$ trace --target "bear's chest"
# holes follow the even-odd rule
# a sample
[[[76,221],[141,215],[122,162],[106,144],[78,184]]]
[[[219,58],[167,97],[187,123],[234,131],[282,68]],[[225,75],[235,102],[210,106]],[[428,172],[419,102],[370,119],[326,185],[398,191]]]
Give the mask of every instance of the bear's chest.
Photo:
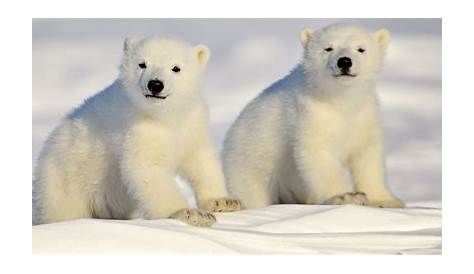
[[[184,119],[180,121],[179,126],[173,129],[170,133],[169,139],[172,150],[177,162],[184,160],[192,154],[195,149],[199,148],[201,140],[205,130],[207,130],[206,125],[202,120],[197,117],[190,117],[190,119]]]
[[[355,149],[365,142],[370,131],[376,121],[377,112],[375,110],[374,106],[368,105],[362,105],[358,108],[351,108],[351,106],[324,104],[316,104],[311,106],[302,114],[305,116],[300,119],[307,130],[305,130],[315,142],[335,148],[343,154],[345,154]]]

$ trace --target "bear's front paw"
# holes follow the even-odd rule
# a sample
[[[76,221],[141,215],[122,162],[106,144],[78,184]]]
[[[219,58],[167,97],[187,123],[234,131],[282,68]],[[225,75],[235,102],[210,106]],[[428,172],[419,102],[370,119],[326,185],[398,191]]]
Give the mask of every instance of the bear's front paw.
[[[349,192],[334,196],[323,203],[325,205],[341,205],[348,204],[363,205],[367,205],[368,203],[367,197],[365,193],[361,192]]]
[[[208,201],[203,204],[203,208],[211,212],[229,212],[241,210],[242,206],[240,201],[236,199],[228,198],[222,198],[218,199],[212,199]]]
[[[373,207],[388,208],[404,208],[405,206],[403,202],[401,200],[394,198],[394,199],[378,201],[369,201],[368,205]]]
[[[170,216],[170,218],[179,220],[193,226],[202,227],[208,227],[215,223],[216,219],[214,215],[204,210],[192,208],[187,208],[178,211]]]

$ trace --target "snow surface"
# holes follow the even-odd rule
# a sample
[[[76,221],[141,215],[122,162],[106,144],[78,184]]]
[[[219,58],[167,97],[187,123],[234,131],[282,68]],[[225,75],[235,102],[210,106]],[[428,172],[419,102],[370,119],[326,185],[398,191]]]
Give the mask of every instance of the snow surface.
[[[441,254],[441,209],[435,204],[430,207],[413,205],[408,209],[383,209],[351,205],[343,206],[275,205],[260,209],[247,210],[238,212],[217,214],[218,222],[211,228],[197,228],[186,225],[178,221],[169,219],[152,221],[140,220],[125,221],[119,220],[99,220],[89,219],[36,226],[33,230],[33,254],[60,253],[118,254],[141,253],[184,254]]]
[[[216,143],[220,148],[227,129],[243,107],[266,87],[289,72],[301,58],[299,32],[306,27],[321,27],[331,23],[344,22],[355,23],[373,30],[386,27],[392,34],[385,67],[378,85],[385,130],[388,182],[396,195],[413,205],[441,204],[441,20],[433,19],[216,19],[194,19],[60,20],[34,19],[33,24],[33,165],[48,134],[66,113],[85,99],[113,82],[117,75],[124,38],[157,35],[177,37],[195,44],[207,44],[212,51],[202,90],[211,110],[211,128]],[[84,220],[33,227],[33,246],[35,251],[78,251],[105,252],[117,245],[117,252],[180,251],[198,252],[277,253],[291,252],[342,253],[356,253],[358,249],[353,246],[357,241],[361,253],[410,253],[410,247],[414,248],[413,252],[439,253],[441,241],[441,209],[411,209],[396,210],[350,207],[333,208],[318,206],[279,205],[263,209],[218,215],[219,223],[214,229],[198,229],[183,226],[172,220],[148,221],[124,221]],[[196,240],[194,247],[184,246],[186,241],[172,245],[158,242],[171,235],[186,236]],[[263,234],[255,225],[266,220],[275,224]],[[150,235],[157,244],[142,245],[138,239],[144,235]],[[129,249],[123,244],[114,242],[114,231],[125,237]],[[222,237],[234,238],[236,242],[226,249]],[[103,250],[97,245],[103,238],[107,242]],[[352,222],[342,233],[346,218]],[[205,243],[216,241],[215,250]],[[366,223],[368,227],[356,229],[360,223]],[[77,245],[79,238],[90,240]],[[209,236],[213,230],[218,231],[215,237]],[[82,229],[93,234],[81,233]],[[272,237],[278,237],[276,244]]]

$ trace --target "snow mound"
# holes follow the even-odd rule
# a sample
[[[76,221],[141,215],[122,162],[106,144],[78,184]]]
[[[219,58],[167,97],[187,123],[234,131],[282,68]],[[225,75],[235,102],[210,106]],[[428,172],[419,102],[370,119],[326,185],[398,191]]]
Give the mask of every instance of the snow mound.
[[[192,227],[178,221],[169,219],[157,220],[113,220],[87,219],[43,225],[33,226],[33,252],[37,254],[52,253],[74,253],[131,254],[135,253],[182,254],[441,254],[441,212],[440,205],[419,204],[403,209],[384,209],[349,205],[344,206],[294,205],[275,205],[260,209],[247,210],[231,213],[217,214],[218,223],[210,228],[200,228]]]

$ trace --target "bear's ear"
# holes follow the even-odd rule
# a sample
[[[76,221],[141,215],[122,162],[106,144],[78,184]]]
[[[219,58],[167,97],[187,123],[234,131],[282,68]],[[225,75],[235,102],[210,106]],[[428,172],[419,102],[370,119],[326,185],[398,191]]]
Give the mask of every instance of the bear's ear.
[[[385,50],[388,46],[390,39],[390,35],[389,31],[385,29],[383,29],[376,31],[374,34],[375,40],[377,43],[380,49]]]
[[[204,45],[198,45],[194,47],[198,61],[199,64],[203,66],[206,65],[210,55],[210,52],[208,47]]]
[[[124,52],[126,52],[130,50],[135,44],[137,40],[138,39],[127,37],[124,42],[123,48]]]
[[[302,31],[301,30],[300,36],[300,40],[304,48],[305,47],[306,47],[308,43],[311,38],[311,37],[315,31],[316,30],[309,28],[307,28]]]

